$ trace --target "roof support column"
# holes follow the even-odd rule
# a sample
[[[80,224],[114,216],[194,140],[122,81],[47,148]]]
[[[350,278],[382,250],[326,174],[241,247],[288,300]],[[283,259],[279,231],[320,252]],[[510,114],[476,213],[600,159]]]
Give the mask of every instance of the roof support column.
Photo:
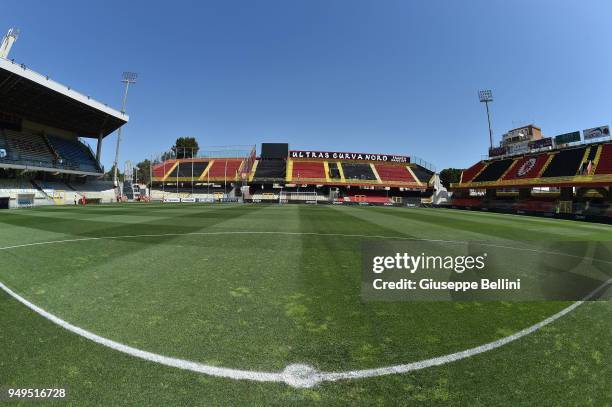
[[[103,134],[102,130],[99,134],[97,143],[96,154],[96,158],[99,163],[100,163],[101,158],[102,146]]]

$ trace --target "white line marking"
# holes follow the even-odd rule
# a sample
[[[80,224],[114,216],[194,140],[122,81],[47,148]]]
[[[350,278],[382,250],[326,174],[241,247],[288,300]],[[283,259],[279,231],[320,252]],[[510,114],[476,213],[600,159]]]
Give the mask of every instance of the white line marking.
[[[462,241],[435,239],[426,239],[402,236],[369,235],[357,234],[328,233],[308,232],[259,231],[220,231],[218,232],[198,232],[176,233],[109,236],[80,238],[52,241],[47,241],[0,247],[0,251],[26,247],[87,241],[129,239],[147,237],[160,237],[210,235],[253,234],[290,235],[300,236],[300,235],[366,238],[395,240],[418,241],[457,244],[462,244],[469,242],[485,247],[490,247],[517,250],[545,254],[557,255],[601,262],[612,264],[612,262],[596,258],[587,257],[557,252],[544,251],[536,249],[509,246],[486,243],[482,243],[478,241]]]
[[[378,368],[340,372],[318,372],[311,366],[300,364],[289,365],[281,372],[268,372],[219,367],[162,355],[135,348],[98,335],[70,323],[39,307],[22,297],[0,282],[0,288],[12,297],[43,317],[65,329],[99,344],[134,357],[168,366],[213,376],[239,380],[247,380],[263,382],[283,382],[293,387],[300,388],[314,387],[322,382],[357,379],[403,373],[441,365],[463,359],[495,349],[526,336],[570,313],[603,290],[612,283],[612,277],[583,298],[540,322],[506,337],[467,350],[409,363]],[[200,232],[184,233],[132,235],[109,237],[95,237],[33,243],[2,247],[0,251],[18,248],[52,244],[111,239],[197,235],[244,234],[268,234],[334,236],[376,238],[461,243],[456,241],[433,240],[388,236],[374,236],[354,234],[295,232],[238,232]],[[560,253],[552,253],[564,256],[579,257]],[[512,249],[538,251],[533,249],[523,249],[508,247]],[[606,262],[599,259],[591,259]],[[503,248],[506,246],[495,246]]]

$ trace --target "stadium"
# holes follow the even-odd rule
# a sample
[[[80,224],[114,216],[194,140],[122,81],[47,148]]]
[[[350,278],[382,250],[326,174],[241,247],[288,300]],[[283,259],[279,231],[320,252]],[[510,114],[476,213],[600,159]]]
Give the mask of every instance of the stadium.
[[[612,142],[607,126],[547,137],[533,124],[508,131],[488,155],[461,171],[459,179],[445,184],[436,166],[405,151],[379,152],[374,141],[369,152],[355,152],[349,140],[342,151],[292,149],[290,143],[253,139],[252,144],[203,147],[198,151],[180,146],[151,158],[148,178],[127,161],[123,175],[111,180],[100,159],[108,138],[130,122],[124,106],[119,111],[8,58],[18,32],[9,30],[0,49],[0,306],[0,398],[48,398],[57,405],[487,405],[607,405],[611,404],[610,305]],[[532,281],[538,288],[522,297],[462,297],[462,293],[409,301],[369,296],[362,271],[370,250],[395,251],[390,244],[443,255],[484,254],[495,258],[498,276],[511,269],[525,283]]]

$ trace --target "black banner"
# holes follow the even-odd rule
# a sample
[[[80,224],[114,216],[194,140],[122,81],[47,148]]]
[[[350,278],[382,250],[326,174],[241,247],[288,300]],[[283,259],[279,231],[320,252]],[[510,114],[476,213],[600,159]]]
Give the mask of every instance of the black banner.
[[[504,146],[500,147],[489,148],[489,157],[501,156],[507,153],[507,148]]]
[[[567,133],[559,135],[555,137],[555,143],[559,145],[560,144],[565,144],[573,142],[576,142],[581,140],[580,132],[578,131],[574,131],[576,132]]]
[[[529,144],[530,149],[536,149],[548,147],[552,147],[552,138],[548,137],[549,138],[543,138],[538,140],[530,141]]]
[[[409,163],[411,159],[407,156],[381,154],[356,153],[344,152],[333,152],[313,151],[293,150],[289,152],[289,158],[302,159],[324,159],[341,160],[364,161],[386,162],[403,163]]]

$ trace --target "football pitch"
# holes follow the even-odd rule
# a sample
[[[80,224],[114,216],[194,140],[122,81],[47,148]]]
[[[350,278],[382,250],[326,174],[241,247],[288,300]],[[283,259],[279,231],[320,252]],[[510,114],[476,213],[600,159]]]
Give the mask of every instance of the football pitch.
[[[213,205],[132,204],[111,206],[48,207],[0,212],[0,282],[7,289],[0,291],[0,388],[66,388],[69,397],[65,401],[47,400],[44,404],[165,406],[172,405],[339,405],[458,405],[481,406],[510,405],[612,405],[612,304],[608,301],[588,301],[547,325],[505,345],[455,361],[403,372],[360,377],[359,372],[422,361],[475,348],[513,335],[566,309],[572,302],[549,301],[533,302],[363,302],[360,295],[362,243],[374,239],[413,239],[492,242],[527,246],[542,241],[612,241],[612,226],[469,211],[315,205]],[[337,380],[300,381],[300,374],[308,376],[309,371],[345,374]],[[17,297],[57,318],[52,321],[19,301]],[[167,360],[178,361],[178,366],[168,366]],[[81,330],[79,335],[62,324]]]

